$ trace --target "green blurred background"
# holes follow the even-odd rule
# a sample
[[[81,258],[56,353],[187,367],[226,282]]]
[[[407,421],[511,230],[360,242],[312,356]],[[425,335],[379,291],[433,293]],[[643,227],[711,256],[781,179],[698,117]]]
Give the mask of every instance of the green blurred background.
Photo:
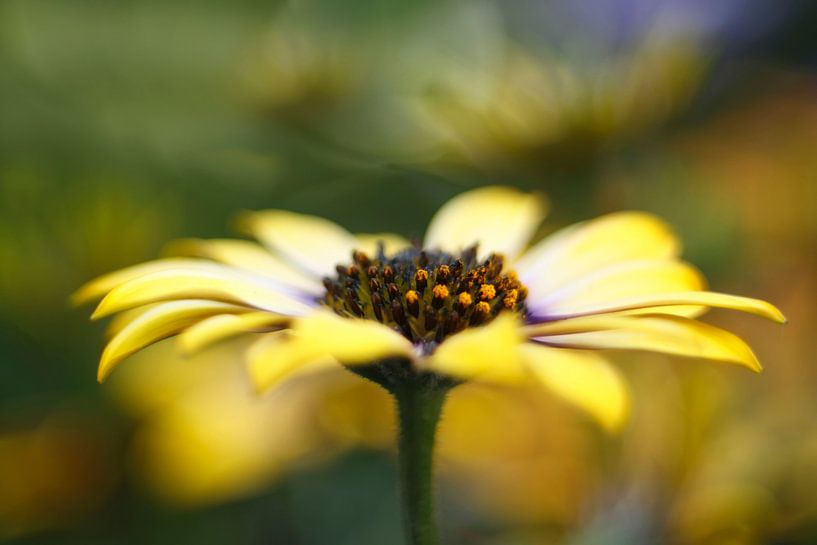
[[[435,208],[468,187],[495,182],[545,191],[554,204],[546,231],[613,210],[641,208],[665,216],[686,242],[685,256],[707,274],[714,289],[765,298],[779,304],[791,322],[781,329],[752,318],[712,312],[711,319],[749,338],[767,370],[757,377],[739,369],[635,353],[617,356],[632,383],[635,415],[621,436],[608,437],[581,416],[540,395],[464,386],[449,405],[440,439],[439,511],[446,544],[817,544],[817,383],[812,363],[817,317],[817,16],[813,1],[594,0],[418,1],[381,0],[197,1],[6,0],[0,4],[0,541],[23,544],[211,543],[320,545],[401,543],[390,408],[382,394],[342,374],[255,399],[229,346],[183,362],[165,342],[128,362],[102,387],[93,380],[105,329],[68,305],[69,293],[94,275],[156,257],[173,237],[232,236],[232,220],[240,209],[284,208],[327,216],[356,231],[392,231],[419,237]]]

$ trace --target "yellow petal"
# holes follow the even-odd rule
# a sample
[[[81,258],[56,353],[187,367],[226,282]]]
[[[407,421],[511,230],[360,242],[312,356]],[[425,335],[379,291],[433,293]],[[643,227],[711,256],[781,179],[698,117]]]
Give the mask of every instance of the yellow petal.
[[[388,357],[404,357],[410,359],[414,357],[414,348],[411,342],[394,330],[374,320],[342,317],[329,311],[318,311],[306,316],[295,319],[292,325],[292,335],[302,344],[319,353],[327,353],[340,362],[347,365],[366,364]]]
[[[370,256],[376,256],[378,252],[381,242],[384,248],[384,252],[386,256],[391,256],[411,246],[410,242],[400,235],[389,233],[379,233],[375,234],[356,234],[357,244],[357,249],[366,253]]]
[[[525,193],[509,187],[491,186],[468,191],[455,197],[442,206],[433,218],[428,228],[425,239],[425,247],[457,252],[477,243],[479,244],[479,254],[483,257],[491,253],[500,253],[511,259],[515,258],[529,241],[546,213],[546,203],[541,195]]]
[[[156,303],[152,304],[146,305],[137,308],[122,312],[113,317],[106,328],[105,333],[106,340],[108,341],[112,338],[128,325],[145,313],[157,307],[167,303]],[[236,306],[239,309],[244,308]]]
[[[714,326],[679,316],[640,316],[636,317],[614,316],[585,318],[585,326],[596,330],[577,333],[536,337],[549,344],[582,348],[608,349],[645,350],[681,356],[706,359],[738,364],[759,372],[761,367],[755,355],[745,342],[735,335]]]
[[[161,302],[141,306],[127,311],[122,312],[113,317],[106,329],[105,334],[107,341],[112,338],[128,325],[145,313],[157,307],[167,304],[167,302]],[[215,303],[223,306],[225,313],[238,314],[250,312],[252,310],[245,306],[202,300],[192,299],[188,301],[200,301],[203,303]]]
[[[751,298],[705,291],[690,291],[688,292],[664,293],[631,296],[599,303],[595,303],[572,307],[568,312],[557,313],[552,309],[547,310],[546,315],[547,319],[557,319],[633,310],[640,309],[648,313],[662,313],[662,309],[666,307],[676,307],[680,305],[690,305],[737,310],[758,315],[780,323],[786,323],[786,317],[773,305],[765,301]]]
[[[599,304],[628,297],[660,293],[671,293],[687,291],[699,291],[705,289],[706,283],[701,273],[689,264],[672,260],[636,260],[611,265],[571,281],[561,288],[548,294],[539,294],[532,288],[526,303],[534,314],[544,316],[553,315],[569,315],[573,309]],[[675,307],[671,312],[683,315],[699,315],[702,307]]]
[[[517,347],[523,342],[517,317],[507,313],[499,316],[493,321],[485,326],[467,329],[445,340],[423,364],[423,367],[441,374],[464,379],[473,379],[489,382],[518,383],[528,379],[517,355]]]
[[[321,371],[339,365],[337,361],[327,354],[317,354],[307,346],[288,335],[288,331],[268,334],[253,344],[247,354],[247,366],[250,377],[257,391],[261,392],[272,388],[278,385],[284,380],[298,375]]]
[[[610,431],[618,430],[626,420],[629,413],[630,401],[629,391],[622,376],[604,357],[592,352],[548,347],[527,343],[518,348],[525,365],[538,380],[554,393],[568,402],[586,411]]]
[[[251,376],[258,389],[263,390],[271,387],[293,373],[325,368],[331,363],[351,365],[365,365],[385,358],[400,357],[411,359],[415,356],[413,345],[404,337],[381,323],[370,320],[342,317],[331,312],[317,311],[310,315],[293,320],[290,328],[280,335],[274,334],[268,336],[250,351],[248,362]]]
[[[269,277],[285,285],[291,286],[310,293],[321,293],[323,289],[321,283],[314,278],[306,275],[291,266],[265,248],[256,243],[250,241],[227,239],[204,240],[200,239],[182,239],[170,243],[164,252],[171,255],[189,255],[205,257],[242,269]]]
[[[618,212],[565,228],[541,241],[525,253],[514,266],[516,270],[529,289],[539,294],[547,294],[567,284],[573,279],[581,277],[608,265],[636,259],[667,259],[677,256],[680,250],[680,243],[667,225],[656,216],[639,212]]]
[[[333,274],[335,266],[342,263],[350,263],[356,243],[355,238],[340,226],[326,219],[279,210],[264,211],[247,213],[239,219],[241,227],[269,247],[275,250],[284,258],[316,276],[321,277]]]
[[[91,319],[96,319],[143,305],[160,301],[186,299],[207,299],[244,305],[286,315],[297,315],[310,311],[314,306],[281,292],[263,279],[228,267],[212,264],[207,268],[200,267],[192,268],[164,270],[135,278],[114,288],[100,303]]]
[[[71,297],[72,303],[78,306],[101,298],[112,289],[117,286],[138,277],[165,270],[195,266],[203,262],[197,259],[174,258],[151,261],[109,273],[99,277],[87,283],[77,290]]]
[[[129,323],[110,340],[103,352],[98,370],[98,381],[103,381],[115,366],[128,356],[158,341],[173,335],[206,317],[230,311],[234,306],[212,301],[188,300],[182,300],[157,305],[143,313]]]
[[[201,350],[215,343],[244,333],[268,331],[272,328],[279,327],[289,323],[290,318],[262,311],[239,314],[221,314],[207,318],[187,329],[179,335],[178,342],[184,352],[191,354]]]

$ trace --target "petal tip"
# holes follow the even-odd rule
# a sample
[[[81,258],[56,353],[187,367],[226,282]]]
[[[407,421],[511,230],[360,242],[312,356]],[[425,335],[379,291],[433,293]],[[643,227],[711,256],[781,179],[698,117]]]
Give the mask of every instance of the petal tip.
[[[620,385],[621,391],[621,397],[616,405],[610,406],[607,410],[594,415],[596,420],[605,433],[612,435],[616,435],[620,433],[630,421],[632,409],[632,395],[630,390],[626,383],[622,381]]]
[[[93,312],[90,317],[90,321],[95,321],[106,317],[111,314],[110,305],[103,299]]]
[[[186,358],[192,356],[199,351],[199,347],[195,339],[191,339],[183,333],[176,338],[176,344],[178,348],[181,355]]]
[[[100,384],[104,383],[108,377],[110,373],[112,368],[110,362],[106,361],[103,355],[103,358],[100,362],[97,372],[97,382]]]
[[[245,367],[249,380],[253,394],[257,396],[263,394],[270,389],[271,385],[269,380],[265,380],[261,375],[262,375],[259,365],[256,359],[250,355],[245,360]]]
[[[85,286],[78,289],[69,295],[67,301],[69,305],[74,308],[77,308],[83,305],[89,301],[89,298]]]
[[[115,344],[109,343],[104,349],[100,358],[97,373],[97,381],[101,384],[107,379],[110,374],[130,353],[127,352],[123,353],[121,349],[116,348]]]
[[[172,240],[163,245],[160,252],[162,256],[174,257],[185,256],[197,256],[201,254],[202,248],[206,243],[205,239],[195,238],[181,238]]]
[[[620,434],[630,419],[630,410],[628,406],[627,409],[622,411],[621,414],[606,418],[597,417],[600,426],[604,431],[606,433],[610,435],[616,435]]]
[[[230,223],[231,228],[237,232],[246,235],[252,235],[254,231],[259,212],[250,210],[243,210],[238,212]]]
[[[764,316],[777,323],[782,324],[788,324],[788,319],[781,310],[771,303],[763,301],[765,309]]]

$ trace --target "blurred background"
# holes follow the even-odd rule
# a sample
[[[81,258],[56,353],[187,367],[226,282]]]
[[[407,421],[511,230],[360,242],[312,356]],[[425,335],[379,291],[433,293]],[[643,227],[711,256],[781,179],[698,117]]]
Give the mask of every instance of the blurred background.
[[[632,383],[635,414],[622,434],[608,437],[590,421],[540,393],[464,386],[453,394],[442,426],[439,447],[439,512],[445,543],[492,545],[815,544],[817,537],[817,372],[812,364],[817,320],[817,12],[808,0],[584,0],[394,0],[190,1],[6,0],[0,4],[0,542],[20,544],[210,543],[324,545],[401,543],[391,407],[383,394],[342,370],[291,384],[260,399],[253,396],[231,344],[190,359],[178,359],[170,340],[127,361],[102,387],[94,379],[105,328],[66,302],[71,291],[97,274],[156,257],[173,237],[231,236],[234,216],[241,209],[284,208],[327,216],[354,230],[420,235],[434,210],[451,195],[485,183],[511,184],[548,193],[555,206],[543,232],[614,210],[640,208],[665,216],[685,241],[685,256],[707,274],[714,289],[769,299],[781,307],[791,322],[782,329],[750,316],[714,312],[707,318],[750,339],[767,371],[758,376],[733,367],[635,353],[616,356]]]

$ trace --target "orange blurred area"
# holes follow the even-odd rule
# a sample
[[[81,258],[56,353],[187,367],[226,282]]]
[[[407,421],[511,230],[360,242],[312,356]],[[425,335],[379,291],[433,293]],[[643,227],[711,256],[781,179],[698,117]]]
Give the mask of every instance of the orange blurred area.
[[[111,446],[100,432],[74,418],[75,422],[66,421],[66,414],[33,427],[0,435],[0,506],[0,537],[9,538],[39,530],[62,526],[90,516],[100,509],[109,496],[115,484],[117,467],[111,458]]]

